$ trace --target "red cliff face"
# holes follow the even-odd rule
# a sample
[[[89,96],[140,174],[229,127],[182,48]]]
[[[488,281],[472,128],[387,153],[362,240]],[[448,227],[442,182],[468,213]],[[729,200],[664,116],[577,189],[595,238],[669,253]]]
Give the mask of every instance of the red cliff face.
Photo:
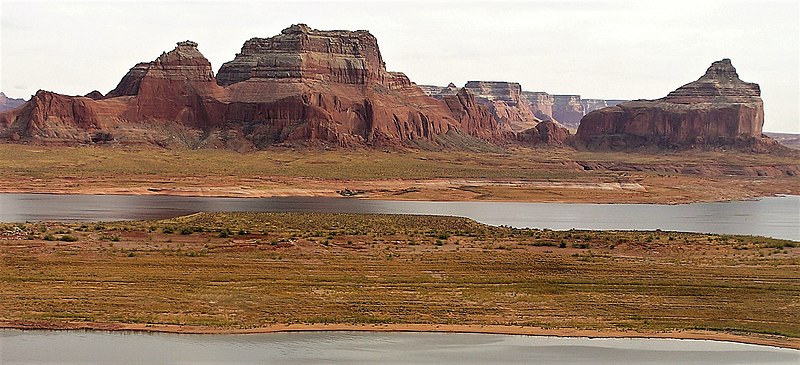
[[[449,144],[455,139],[501,141],[508,137],[469,94],[454,95],[448,100],[438,100],[426,95],[403,74],[386,70],[375,37],[366,31],[318,31],[301,24],[291,26],[273,38],[255,38],[248,40],[233,60],[224,64],[216,78],[208,61],[191,41],[180,42],[174,50],[164,53],[154,61],[137,64],[125,75],[116,88],[103,97],[71,97],[42,91],[21,110],[0,115],[0,138],[83,143],[101,137],[105,141],[227,147],[238,149],[254,149],[285,142],[318,143],[338,145],[439,144],[445,136]]]
[[[470,90],[477,98],[480,103],[488,108],[499,122],[513,131],[518,132],[534,127],[540,121],[535,115],[528,100],[523,94],[520,83],[510,82],[485,81],[469,81],[464,87]]]
[[[498,130],[497,121],[490,111],[477,102],[474,94],[466,88],[461,88],[457,93],[453,94],[441,95],[442,99],[459,122],[459,128],[471,135],[487,140],[496,142],[511,138],[513,134],[510,129],[502,129]]]
[[[567,142],[570,135],[569,131],[559,123],[549,120],[536,124],[536,127],[528,129],[517,135],[518,140],[531,144],[537,145],[541,144],[552,145],[563,145]]]
[[[586,115],[581,121],[577,134],[578,139],[590,148],[606,148],[619,149],[649,145],[664,147],[695,145],[737,145],[759,143],[762,139],[761,133],[764,120],[763,107],[758,84],[741,81],[729,59],[724,59],[713,63],[702,77],[677,89],[664,98],[653,100],[637,100],[594,111]]]
[[[495,124],[483,123],[480,115],[464,114],[444,102],[427,96],[402,73],[386,71],[375,37],[365,31],[322,31],[311,29],[304,25],[294,25],[273,38],[255,38],[247,41],[235,59],[224,64],[218,74],[218,83],[226,88],[227,96],[223,101],[229,106],[225,117],[226,123],[241,126],[241,133],[258,147],[277,142],[301,140],[318,140],[341,145],[415,143],[420,140],[435,144],[442,135],[456,135],[469,139],[495,139],[499,133]],[[472,125],[483,125],[483,130],[472,129]]]
[[[311,79],[336,83],[365,85],[369,83],[390,84],[394,76],[387,72],[378,48],[377,39],[367,31],[319,31],[299,23],[283,30],[279,35],[269,38],[253,38],[245,42],[241,52],[233,60],[222,65],[218,77],[219,84],[225,86],[250,79]]]
[[[546,122],[548,120],[552,121],[556,120],[553,115],[553,108],[555,100],[553,96],[545,92],[536,92],[522,91],[523,96],[527,101],[535,117]]]

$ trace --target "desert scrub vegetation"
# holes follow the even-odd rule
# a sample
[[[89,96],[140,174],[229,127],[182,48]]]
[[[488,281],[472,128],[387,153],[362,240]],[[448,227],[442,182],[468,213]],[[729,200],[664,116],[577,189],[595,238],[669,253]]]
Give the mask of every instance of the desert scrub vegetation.
[[[674,330],[701,328],[800,337],[798,294],[800,290],[800,251],[795,242],[760,237],[716,235],[658,231],[560,231],[489,226],[465,218],[436,216],[299,213],[200,213],[173,219],[93,224],[36,223],[0,224],[0,320],[45,321],[71,321],[177,324],[230,328],[250,328],[276,323],[389,323],[506,325],[589,329]],[[67,234],[79,238],[75,243],[56,239]]]

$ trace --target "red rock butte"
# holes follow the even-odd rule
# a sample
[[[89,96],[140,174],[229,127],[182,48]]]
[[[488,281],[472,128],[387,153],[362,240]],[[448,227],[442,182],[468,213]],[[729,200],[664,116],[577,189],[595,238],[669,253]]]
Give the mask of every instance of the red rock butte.
[[[40,90],[28,102],[0,113],[0,140],[69,145],[91,143],[152,144],[167,147],[213,147],[247,151],[277,145],[367,146],[405,146],[429,148],[480,148],[492,144],[574,144],[596,148],[624,148],[648,145],[665,146],[707,144],[765,144],[761,132],[764,119],[759,86],[741,81],[728,59],[713,63],[704,76],[657,100],[627,102],[609,107],[614,101],[523,91],[519,83],[472,81],[463,87],[416,86],[403,73],[387,71],[375,37],[367,31],[320,31],[298,23],[269,38],[253,38],[246,41],[234,59],[222,65],[217,75],[194,41],[184,41],[152,61],[135,64],[108,95],[95,91],[82,96],[68,96]],[[559,122],[582,118],[576,141]],[[585,115],[588,110],[602,108]]]
[[[254,38],[245,42],[240,53],[222,66],[216,78],[209,62],[191,41],[179,42],[174,50],[164,53],[154,61],[137,64],[124,76],[116,88],[103,97],[93,92],[84,97],[63,95],[39,90],[25,106],[0,114],[0,138],[37,142],[66,144],[101,142],[144,143],[166,146],[219,147],[246,150],[293,142],[342,146],[365,145],[455,146],[513,141],[513,132],[501,127],[487,110],[476,102],[472,94],[464,90],[440,99],[429,97],[402,73],[387,71],[375,37],[366,31],[319,31],[299,23],[283,30],[279,35],[269,38]]]
[[[693,145],[722,145],[763,146],[774,145],[773,141],[761,135],[764,119],[763,105],[758,84],[741,81],[736,71],[728,58],[713,63],[702,77],[677,89],[661,99],[631,101],[594,111],[582,118],[576,137],[589,148],[620,149],[645,146],[671,147]]]

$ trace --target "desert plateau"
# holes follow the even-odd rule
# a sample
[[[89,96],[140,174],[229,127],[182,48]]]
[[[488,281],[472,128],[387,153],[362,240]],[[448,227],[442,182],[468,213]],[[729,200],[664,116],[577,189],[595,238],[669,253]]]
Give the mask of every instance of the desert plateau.
[[[659,97],[582,96],[579,83],[542,87],[526,75],[549,71],[531,66],[516,79],[489,79],[518,57],[509,51],[497,65],[487,61],[464,81],[416,80],[417,70],[391,71],[392,59],[454,57],[445,50],[464,43],[458,34],[435,55],[425,37],[410,37],[406,47],[419,47],[415,56],[402,56],[393,40],[382,54],[377,30],[321,30],[297,21],[271,36],[249,27],[249,39],[226,38],[239,49],[214,68],[223,51],[195,28],[204,43],[178,38],[158,55],[136,54],[109,92],[90,84],[77,96],[39,88],[25,101],[4,81],[0,106],[0,213],[23,218],[0,222],[0,340],[37,330],[75,330],[227,335],[284,332],[448,332],[600,338],[662,338],[723,341],[782,348],[792,360],[800,348],[800,252],[797,198],[800,193],[800,155],[796,133],[764,132],[774,118],[772,79],[761,85],[749,75],[766,75],[747,58],[724,54],[706,59],[702,69],[688,59],[673,69],[692,68],[690,78],[658,83]],[[503,209],[516,202],[519,214],[560,205],[667,209],[685,204],[687,213],[673,218],[682,229],[662,229],[658,212],[647,218],[656,229],[557,229],[521,218],[494,225],[436,211],[326,211],[318,197],[340,201],[474,203],[477,210]],[[147,197],[196,197],[203,210],[158,218],[139,207],[125,220],[103,219],[100,197],[117,196],[130,202]],[[214,206],[213,196],[267,205],[263,198],[308,198],[303,209],[235,211]],[[586,83],[601,73],[634,74],[650,65],[599,69],[599,53],[583,58]],[[769,234],[738,232],[720,211],[739,209],[741,201],[754,201],[743,221]],[[36,212],[37,196],[68,207]],[[654,82],[664,75],[649,71],[630,85]],[[69,208],[71,201],[96,210],[91,216]],[[462,48],[460,56],[467,63],[473,48]],[[89,39],[81,47],[103,47]],[[546,51],[528,59],[547,59]]]

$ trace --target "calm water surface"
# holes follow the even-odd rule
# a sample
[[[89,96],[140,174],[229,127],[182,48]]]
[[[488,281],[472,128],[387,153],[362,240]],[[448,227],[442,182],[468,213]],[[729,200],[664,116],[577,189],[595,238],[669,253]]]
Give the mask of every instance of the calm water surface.
[[[692,364],[746,364],[795,365],[800,363],[800,351],[724,342],[707,341],[651,339],[591,339],[472,334],[327,332],[317,332],[241,335],[185,335],[120,332],[38,331],[0,330],[0,363],[5,364],[281,364],[456,364],[460,365],[477,364],[651,364],[655,365]]]
[[[573,204],[551,203],[475,202],[429,202],[368,200],[341,198],[315,198],[301,197],[279,198],[236,198],[106,195],[6,194],[0,194],[0,222],[40,221],[93,221],[167,218],[201,211],[212,212],[237,211],[266,212],[313,212],[428,214],[465,216],[487,224],[506,225],[522,228],[579,229],[662,230],[732,234],[746,234],[788,239],[800,241],[800,196],[771,197],[748,201],[675,205],[631,204]]]

